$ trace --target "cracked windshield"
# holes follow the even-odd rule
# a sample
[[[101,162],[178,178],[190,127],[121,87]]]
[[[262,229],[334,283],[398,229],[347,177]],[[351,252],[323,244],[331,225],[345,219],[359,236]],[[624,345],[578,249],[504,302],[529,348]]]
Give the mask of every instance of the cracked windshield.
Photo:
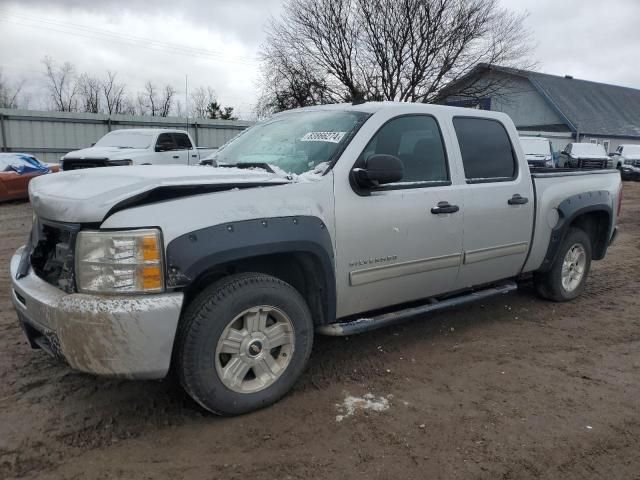
[[[348,111],[310,111],[279,115],[246,131],[220,150],[215,159],[218,166],[253,167],[266,169],[275,173],[298,174],[326,168],[336,152],[344,146],[351,134],[367,117],[367,113]]]

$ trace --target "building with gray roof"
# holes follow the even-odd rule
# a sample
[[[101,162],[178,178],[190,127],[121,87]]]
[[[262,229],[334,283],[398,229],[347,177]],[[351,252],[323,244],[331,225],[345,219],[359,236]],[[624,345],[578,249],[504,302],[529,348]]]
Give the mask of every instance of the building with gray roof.
[[[640,90],[626,87],[576,79],[570,76],[558,76],[485,64],[480,64],[466,76],[445,88],[442,103],[450,105],[501,111],[510,115],[522,135],[538,135],[550,138],[556,149],[562,150],[568,142],[590,142],[602,144],[608,152],[612,152],[621,144],[640,144]]]

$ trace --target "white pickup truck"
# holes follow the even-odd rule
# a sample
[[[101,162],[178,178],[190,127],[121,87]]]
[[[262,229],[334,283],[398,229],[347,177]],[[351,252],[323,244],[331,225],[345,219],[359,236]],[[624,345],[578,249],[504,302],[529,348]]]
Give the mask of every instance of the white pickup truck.
[[[552,169],[529,170],[512,121],[505,114],[425,104],[367,103],[306,108],[282,113],[247,130],[218,152],[215,167],[141,167],[82,170],[38,178],[29,185],[35,220],[29,241],[11,259],[12,300],[29,342],[65,360],[72,368],[96,374],[149,379],[163,378],[173,368],[186,391],[205,408],[218,414],[239,414],[269,405],[285,394],[302,373],[310,354],[315,334],[349,335],[397,323],[437,310],[514,291],[518,280],[532,278],[541,296],[554,301],[570,301],[583,291],[592,260],[603,259],[615,235],[622,184],[617,170],[563,171]]]
[[[182,130],[156,129],[122,129],[109,132],[91,147],[70,152],[63,156],[60,163],[63,171],[99,167],[134,165],[166,165],[170,164],[195,165],[216,149],[197,148],[188,133]]]

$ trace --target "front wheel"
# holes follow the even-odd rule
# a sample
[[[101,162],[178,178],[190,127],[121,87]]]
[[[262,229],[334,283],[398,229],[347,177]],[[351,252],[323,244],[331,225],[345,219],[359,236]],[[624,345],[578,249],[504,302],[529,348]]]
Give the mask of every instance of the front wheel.
[[[572,300],[581,294],[584,290],[592,259],[592,250],[590,238],[582,229],[571,228],[559,249],[557,257],[549,271],[535,276],[536,291],[544,298],[560,302]]]
[[[222,279],[201,292],[186,309],[178,332],[177,357],[178,374],[183,388],[205,409],[220,415],[232,415],[244,413],[272,404],[288,392],[302,372],[309,358],[313,341],[313,322],[307,305],[300,293],[288,284],[274,277],[256,273],[235,275]]]

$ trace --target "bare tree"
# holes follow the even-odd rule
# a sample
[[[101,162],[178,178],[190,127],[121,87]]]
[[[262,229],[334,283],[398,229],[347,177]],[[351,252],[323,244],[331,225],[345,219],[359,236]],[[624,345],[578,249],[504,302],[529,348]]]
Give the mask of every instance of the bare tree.
[[[13,108],[11,109],[19,108],[21,94],[24,84],[24,80],[11,85],[3,75],[1,68],[0,70],[0,108]]]
[[[498,0],[287,0],[280,20],[272,19],[268,27],[266,42],[261,51],[264,86],[261,102],[264,108],[275,110],[318,103],[326,103],[356,99],[425,102],[436,101],[442,88],[451,82],[461,79],[481,62],[523,67],[530,48],[528,32],[523,27],[524,16],[514,14],[500,7]]]
[[[77,110],[77,96],[79,87],[75,77],[75,68],[71,63],[67,62],[61,65],[57,65],[50,57],[46,56],[42,61],[45,67],[45,74],[52,103],[53,108],[58,111],[69,112]]]
[[[190,98],[191,107],[190,111],[190,115],[195,118],[208,118],[208,107],[211,103],[216,101],[216,94],[212,87],[201,87],[203,86],[197,88],[191,93]]]
[[[157,87],[150,81],[146,81],[143,92],[138,93],[138,101],[139,113],[142,115],[158,116],[158,110]]]
[[[153,82],[147,81],[144,88],[144,92],[138,93],[138,104],[141,115],[160,116],[165,117],[170,115],[173,104],[173,99],[176,91],[172,86],[167,84],[162,90],[159,90]]]
[[[107,76],[102,82],[101,86],[106,108],[106,112],[109,114],[118,114],[127,113],[127,106],[130,102],[127,97],[125,84],[116,82],[116,73],[111,71],[107,71]]]
[[[163,117],[169,116],[172,110],[173,101],[176,91],[172,86],[167,84],[162,91],[162,95],[161,97],[159,115]]]
[[[101,113],[101,98],[102,82],[97,78],[84,73],[77,78],[78,94],[81,100],[81,109],[83,112],[94,113]]]

